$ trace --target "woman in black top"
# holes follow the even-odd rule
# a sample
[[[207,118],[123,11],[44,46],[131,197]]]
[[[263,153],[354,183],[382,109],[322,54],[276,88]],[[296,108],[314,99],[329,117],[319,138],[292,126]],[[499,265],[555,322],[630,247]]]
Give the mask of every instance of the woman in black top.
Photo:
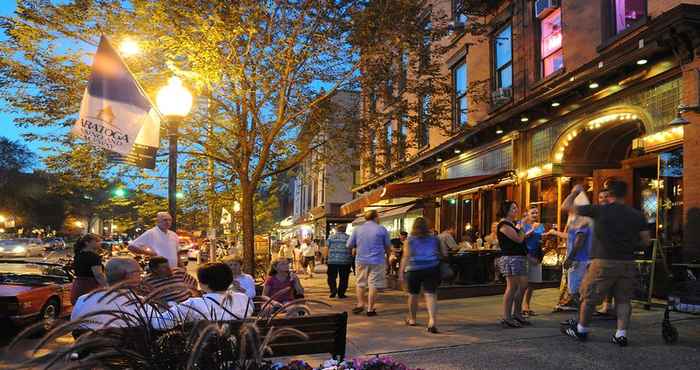
[[[507,328],[516,328],[531,324],[522,315],[522,303],[524,294],[528,284],[527,273],[527,249],[524,242],[525,234],[516,227],[515,221],[520,212],[517,204],[513,201],[504,201],[500,208],[500,215],[501,219],[497,226],[497,236],[501,252],[501,256],[498,261],[500,271],[506,278],[507,284],[503,299],[503,316],[502,325]]]
[[[80,296],[107,285],[101,257],[97,252],[102,239],[94,234],[86,234],[77,241],[74,246],[74,268],[76,277],[72,284],[71,295],[71,302],[74,304]]]

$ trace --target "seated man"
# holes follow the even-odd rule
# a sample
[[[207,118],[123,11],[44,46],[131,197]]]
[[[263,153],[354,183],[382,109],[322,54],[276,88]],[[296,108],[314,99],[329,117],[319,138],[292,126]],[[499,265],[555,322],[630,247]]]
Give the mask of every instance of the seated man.
[[[148,296],[152,299],[160,301],[164,303],[181,303],[193,296],[193,291],[197,292],[197,283],[196,279],[181,268],[171,268],[167,259],[161,256],[151,257],[148,264],[149,268],[149,274],[144,278],[140,288],[143,295]]]
[[[227,291],[233,280],[233,274],[230,268],[224,263],[209,263],[199,268],[197,274],[201,288],[204,293],[202,297],[194,297],[172,307],[161,316],[154,318],[153,326],[157,328],[170,328],[181,322],[204,320],[217,321],[240,320],[252,315],[254,308],[252,301],[243,293]]]
[[[232,270],[233,276],[233,281],[229,289],[229,290],[246,294],[249,298],[253,299],[256,295],[255,282],[251,275],[243,273],[241,269],[242,261],[240,257],[232,256],[227,256],[221,261],[224,263]]]
[[[104,311],[112,311],[118,315],[122,313],[132,318],[135,316],[148,317],[152,315],[152,307],[145,305],[133,304],[134,293],[120,289],[108,294],[109,290],[100,290],[85,294],[78,298],[72,310],[71,321],[85,320],[79,329],[100,329],[108,327],[118,327],[135,326],[139,323],[132,323],[128,326],[123,320],[115,319],[115,315],[107,314],[95,314]],[[128,285],[132,282],[135,287],[139,282],[142,270],[133,258],[113,257],[106,263],[105,272],[107,282],[110,287],[123,283]]]

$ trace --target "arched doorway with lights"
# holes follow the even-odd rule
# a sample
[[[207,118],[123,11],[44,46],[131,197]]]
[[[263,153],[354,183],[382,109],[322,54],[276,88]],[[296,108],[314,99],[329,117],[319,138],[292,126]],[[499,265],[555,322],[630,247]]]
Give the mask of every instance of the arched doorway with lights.
[[[576,184],[583,184],[591,201],[597,203],[599,193],[611,179],[623,181],[629,185],[625,203],[641,211],[647,222],[653,238],[659,240],[659,246],[669,253],[672,247],[682,245],[683,218],[682,183],[683,179],[682,156],[683,128],[669,126],[665,123],[652,121],[649,114],[641,108],[632,106],[618,106],[597,113],[567,125],[555,140],[550,154],[552,173],[548,181],[557,188],[556,200],[560,203]],[[557,224],[562,228],[566,225],[567,215],[557,205]],[[651,258],[652,248],[643,248],[637,251],[637,259]],[[537,189],[538,183],[530,181],[529,192]],[[543,201],[548,198],[539,196]],[[530,195],[531,200],[537,198]],[[656,287],[661,288],[660,282]]]

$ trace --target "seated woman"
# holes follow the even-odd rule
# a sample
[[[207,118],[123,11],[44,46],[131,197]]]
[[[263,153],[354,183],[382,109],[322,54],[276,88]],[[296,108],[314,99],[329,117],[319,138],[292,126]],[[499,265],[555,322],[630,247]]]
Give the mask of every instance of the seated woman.
[[[201,289],[205,293],[200,297],[190,298],[179,304],[173,306],[160,317],[154,317],[153,322],[155,328],[170,328],[181,322],[204,320],[217,321],[240,320],[252,315],[254,308],[252,301],[243,293],[227,291],[233,280],[233,274],[230,268],[224,263],[208,263],[198,269],[197,275]]]
[[[294,273],[289,271],[289,261],[285,258],[279,258],[272,263],[268,278],[265,281],[262,295],[268,297],[269,297],[278,302],[284,304],[293,300],[297,297],[303,296],[304,292],[299,279]]]

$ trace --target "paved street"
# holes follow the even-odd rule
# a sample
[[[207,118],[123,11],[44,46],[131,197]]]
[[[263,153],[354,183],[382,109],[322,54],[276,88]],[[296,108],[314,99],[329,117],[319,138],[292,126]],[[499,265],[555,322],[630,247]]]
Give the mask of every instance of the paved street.
[[[695,368],[700,358],[700,317],[681,314],[671,315],[680,334],[679,344],[669,346],[663,343],[660,324],[664,312],[658,308],[648,312],[639,307],[635,308],[633,325],[630,330],[631,344],[628,348],[620,348],[607,342],[615,321],[596,320],[592,337],[588,343],[578,343],[560,334],[558,322],[570,317],[566,314],[552,314],[551,308],[557,294],[555,288],[535,291],[533,309],[540,314],[533,319],[533,328],[503,330],[498,323],[500,315],[500,297],[496,296],[440,301],[438,326],[442,333],[435,335],[428,334],[424,328],[427,318],[422,304],[417,327],[408,327],[402,324],[405,315],[404,294],[392,290],[383,294],[378,309],[379,316],[372,318],[350,314],[348,330],[347,358],[368,355],[388,355],[408,364],[411,368],[436,369],[556,369],[562,368],[583,369],[657,369],[662,368],[685,369]],[[317,273],[312,280],[301,277],[308,297],[331,302],[333,311],[350,310],[354,303],[354,289],[350,292],[348,300],[328,299],[324,273]],[[329,356],[302,356],[314,366],[325,360]],[[6,368],[11,364],[5,352],[0,366]],[[21,350],[28,350],[35,341],[28,341],[20,346]],[[64,336],[55,345],[70,343],[72,339]],[[355,286],[351,280],[351,289]]]

